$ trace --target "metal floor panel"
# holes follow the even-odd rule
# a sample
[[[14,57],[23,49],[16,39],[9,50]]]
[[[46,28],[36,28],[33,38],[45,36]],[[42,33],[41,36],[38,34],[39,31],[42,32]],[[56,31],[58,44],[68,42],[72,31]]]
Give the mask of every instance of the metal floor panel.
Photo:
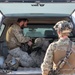
[[[18,71],[12,71],[6,74],[17,74],[30,75],[41,75],[41,69],[39,68],[19,68]]]

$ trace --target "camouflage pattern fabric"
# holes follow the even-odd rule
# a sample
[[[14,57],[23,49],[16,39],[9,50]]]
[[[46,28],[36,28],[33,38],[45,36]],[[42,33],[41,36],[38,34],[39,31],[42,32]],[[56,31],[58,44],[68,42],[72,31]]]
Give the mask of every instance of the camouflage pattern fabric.
[[[49,40],[48,42],[45,38],[36,38],[35,41],[35,47],[38,49],[36,50],[35,48],[35,51],[33,51],[30,55],[32,58],[36,63],[38,67],[40,67],[42,62],[43,62],[43,59],[45,55],[46,50],[49,44]],[[41,48],[38,48],[39,47]]]
[[[44,38],[36,38],[34,44],[35,42],[35,47],[41,47],[42,49],[42,50],[46,51],[47,48],[49,44],[49,41]]]
[[[36,64],[37,67],[40,67],[42,62],[43,62],[44,57],[45,53],[46,52],[41,51],[39,52],[35,51],[30,54],[30,55]]]
[[[49,45],[49,41],[45,39],[44,39],[42,47],[42,50],[46,51]]]
[[[70,33],[71,32],[73,28],[73,24],[70,22],[63,20],[64,21],[60,21],[55,24],[54,29],[57,31],[61,31],[63,33]]]
[[[34,66],[34,62],[32,58],[27,54],[29,53],[22,51],[18,46],[17,48],[10,50],[9,53],[16,58],[18,57],[19,59],[20,64],[25,67],[30,67]]]
[[[63,39],[62,38],[57,41],[57,42],[54,42],[50,44],[48,48],[44,58],[43,63],[41,64],[41,68],[43,73],[44,71],[50,71],[53,68],[54,65],[53,65],[53,61],[56,61],[58,58],[60,58],[56,63],[62,58],[62,55],[63,55],[63,58],[65,54],[63,52],[65,52],[66,53],[66,51],[69,46],[69,41],[70,39],[69,38]],[[71,62],[75,62],[74,57],[75,57],[75,42],[72,42],[72,49],[74,54],[71,54],[71,58],[70,58],[71,60],[68,61],[70,62],[71,65],[71,67],[67,64],[65,66],[68,65],[66,69],[68,70],[68,69],[72,69],[73,74],[75,71],[73,71],[73,69],[72,69],[73,67],[75,67],[74,63]],[[57,59],[55,60],[55,59],[53,55],[56,53],[57,56]],[[65,74],[67,71],[65,71],[62,73],[62,71],[61,72],[62,75],[64,73],[64,75],[65,75]],[[68,73],[71,73],[71,71],[68,72]],[[58,52],[60,52],[59,55]],[[63,69],[65,69],[65,67]],[[62,53],[63,53],[63,54]],[[57,65],[57,64],[56,64]],[[72,67],[72,68],[71,67]]]
[[[9,54],[7,57],[7,58],[4,63],[4,68],[6,68],[10,70],[17,70],[19,66],[19,62],[16,58]]]
[[[22,30],[19,25],[15,24],[13,25],[7,30],[6,37],[6,41],[9,49],[12,49],[20,46],[22,42],[23,43],[24,43],[30,40],[30,38],[29,37],[25,37],[23,34]]]

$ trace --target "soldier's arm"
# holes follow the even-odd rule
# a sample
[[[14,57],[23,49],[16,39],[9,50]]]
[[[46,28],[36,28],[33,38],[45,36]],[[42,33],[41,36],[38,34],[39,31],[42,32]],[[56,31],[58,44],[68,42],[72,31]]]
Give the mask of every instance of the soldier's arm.
[[[29,41],[31,39],[29,37],[25,37],[22,32],[21,29],[15,28],[17,29],[13,29],[13,32],[15,36],[20,43],[24,43]]]
[[[53,55],[52,44],[50,44],[45,55],[44,60],[41,66],[42,71],[42,75],[48,75],[49,72],[53,66]]]

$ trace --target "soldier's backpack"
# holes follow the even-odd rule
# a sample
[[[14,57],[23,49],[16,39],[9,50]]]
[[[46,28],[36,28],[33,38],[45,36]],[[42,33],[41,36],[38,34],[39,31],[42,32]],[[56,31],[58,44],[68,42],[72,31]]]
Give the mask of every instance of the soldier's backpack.
[[[15,57],[11,57],[13,58],[11,59],[6,63],[7,69],[12,70],[17,70],[19,66],[19,62]]]

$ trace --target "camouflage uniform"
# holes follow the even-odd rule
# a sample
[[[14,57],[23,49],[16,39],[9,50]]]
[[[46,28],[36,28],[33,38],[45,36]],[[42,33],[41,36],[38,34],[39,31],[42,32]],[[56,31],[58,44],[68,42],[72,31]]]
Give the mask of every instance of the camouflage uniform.
[[[6,40],[8,47],[10,50],[20,46],[22,42],[23,43],[27,42],[31,39],[28,37],[24,37],[22,30],[19,25],[15,24],[11,26],[7,31],[6,36]]]
[[[45,57],[43,63],[41,64],[42,74],[43,75],[48,75],[49,71],[51,71],[52,68],[56,68],[58,63],[62,57],[63,58],[66,54],[67,49],[68,51],[69,43],[70,39],[69,38],[65,38],[64,40],[64,38],[60,38],[59,40],[50,44],[45,55]],[[72,53],[67,61],[67,63],[63,66],[65,67],[62,67],[61,71],[60,69],[60,74],[58,75],[71,75],[75,74],[75,42],[72,42],[72,49],[71,47]],[[54,28],[58,28],[55,30],[61,30],[62,28],[62,32],[65,33],[69,32],[70,34],[72,27],[71,29],[72,26],[69,27],[71,28],[68,27],[69,23],[65,21],[62,21],[58,22],[58,25],[59,26],[56,26],[57,24],[55,25],[56,27]],[[68,30],[66,30],[66,27],[70,29]],[[63,25],[64,27],[65,28],[62,27]],[[55,62],[55,66],[54,64]]]
[[[40,67],[42,62],[43,62],[43,59],[47,48],[49,44],[49,40],[48,42],[45,38],[36,38],[35,41],[35,46],[33,47],[38,47],[42,48],[37,50],[39,51],[34,50],[36,51],[34,51],[30,54],[33,59],[36,63],[37,66]]]
[[[20,61],[20,64],[21,62],[22,66],[24,66],[28,67],[33,65],[34,63],[32,59],[27,53],[22,51],[20,48],[21,43],[24,43],[29,41],[31,39],[28,37],[24,37],[22,30],[19,25],[15,24],[11,26],[8,30],[6,34],[6,40],[9,50],[9,54],[15,57],[16,59],[18,57]],[[7,63],[8,61],[7,60],[10,58],[7,58],[6,61]]]

